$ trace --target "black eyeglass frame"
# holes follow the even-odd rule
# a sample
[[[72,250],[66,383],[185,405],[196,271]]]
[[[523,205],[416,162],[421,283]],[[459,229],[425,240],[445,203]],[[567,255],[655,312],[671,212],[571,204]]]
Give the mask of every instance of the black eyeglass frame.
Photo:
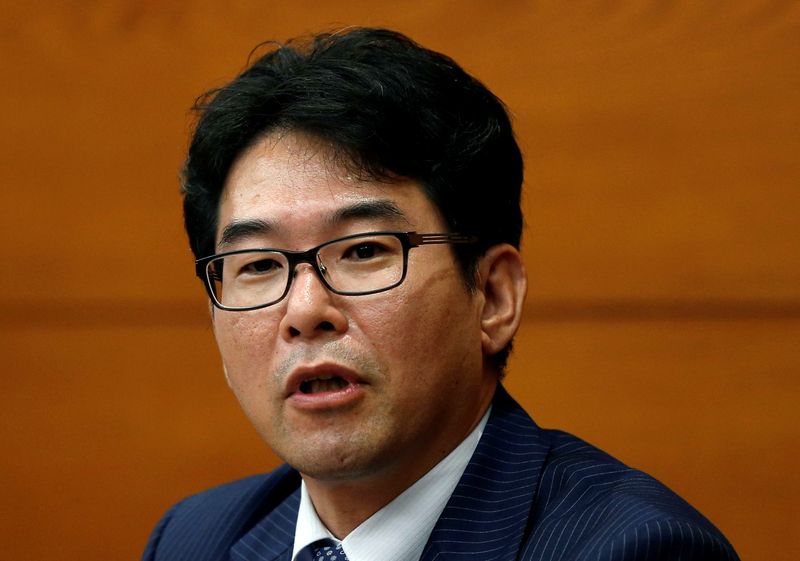
[[[350,296],[357,296],[378,293],[390,290],[402,284],[407,274],[409,250],[423,245],[442,244],[470,244],[479,241],[476,236],[453,233],[432,233],[422,234],[412,231],[408,232],[392,231],[378,231],[354,234],[331,240],[304,251],[297,251],[273,248],[252,248],[237,250],[215,254],[195,260],[195,273],[201,279],[214,306],[224,311],[247,311],[261,309],[276,304],[285,298],[291,287],[296,267],[304,262],[310,264],[326,288],[334,294]],[[337,290],[329,284],[317,260],[318,252],[326,246],[351,239],[389,234],[400,240],[403,250],[403,271],[398,281],[386,287],[365,291],[345,291]],[[219,302],[213,288],[214,274],[209,268],[210,262],[231,255],[270,252],[282,254],[287,258],[289,273],[285,290],[278,298],[267,303],[246,307],[228,307]]]

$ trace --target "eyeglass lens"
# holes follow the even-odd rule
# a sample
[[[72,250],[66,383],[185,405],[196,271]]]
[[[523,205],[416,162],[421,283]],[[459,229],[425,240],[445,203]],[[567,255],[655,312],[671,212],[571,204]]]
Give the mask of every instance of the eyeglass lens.
[[[379,291],[390,288],[403,280],[405,261],[403,244],[397,236],[382,234],[369,234],[363,236],[330,242],[319,248],[316,255],[316,267],[321,274],[323,282],[333,291],[343,294],[359,294]],[[222,306],[230,308],[244,308],[267,305],[281,299],[287,290],[295,264],[291,258],[292,252],[264,251],[250,251],[220,257],[209,262],[207,270],[217,300]]]

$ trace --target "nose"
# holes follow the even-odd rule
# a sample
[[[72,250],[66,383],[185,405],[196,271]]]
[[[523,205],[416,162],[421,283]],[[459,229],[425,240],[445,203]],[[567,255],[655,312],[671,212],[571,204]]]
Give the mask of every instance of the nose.
[[[336,304],[337,297],[326,288],[314,269],[309,263],[297,265],[290,290],[286,297],[286,311],[281,319],[279,327],[281,335],[285,340],[310,339],[326,335],[334,335],[343,333],[347,330],[348,322],[346,317]]]

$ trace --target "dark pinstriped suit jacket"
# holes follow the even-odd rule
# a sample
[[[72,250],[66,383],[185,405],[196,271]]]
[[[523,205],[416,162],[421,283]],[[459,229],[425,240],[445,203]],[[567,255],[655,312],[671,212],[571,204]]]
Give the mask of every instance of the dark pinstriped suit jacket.
[[[558,560],[580,561],[679,560],[737,560],[736,552],[718,530],[697,511],[656,480],[625,465],[574,436],[558,431],[540,429],[502,388],[498,389],[491,415],[475,453],[433,531],[423,553],[421,561]],[[200,493],[177,504],[164,516],[152,534],[142,560],[149,561],[290,561],[299,499],[299,474],[285,465],[271,474],[252,477]]]

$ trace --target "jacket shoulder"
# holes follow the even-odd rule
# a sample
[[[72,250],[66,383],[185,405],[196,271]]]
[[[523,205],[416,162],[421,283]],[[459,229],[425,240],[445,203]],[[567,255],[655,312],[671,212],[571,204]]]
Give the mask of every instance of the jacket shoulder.
[[[299,488],[300,480],[299,474],[287,466],[282,466],[273,472],[249,477],[212,488],[191,496],[174,505],[162,518],[152,532],[142,558],[143,561],[199,561],[225,558],[231,546],[255,524]]]
[[[625,464],[586,442],[564,432],[547,430],[552,445],[543,467],[535,501],[531,524],[532,531],[526,545],[524,559],[640,559],[738,559],[732,547],[717,528],[700,513],[666,486],[654,478]],[[570,551],[572,556],[559,556],[559,552]]]

